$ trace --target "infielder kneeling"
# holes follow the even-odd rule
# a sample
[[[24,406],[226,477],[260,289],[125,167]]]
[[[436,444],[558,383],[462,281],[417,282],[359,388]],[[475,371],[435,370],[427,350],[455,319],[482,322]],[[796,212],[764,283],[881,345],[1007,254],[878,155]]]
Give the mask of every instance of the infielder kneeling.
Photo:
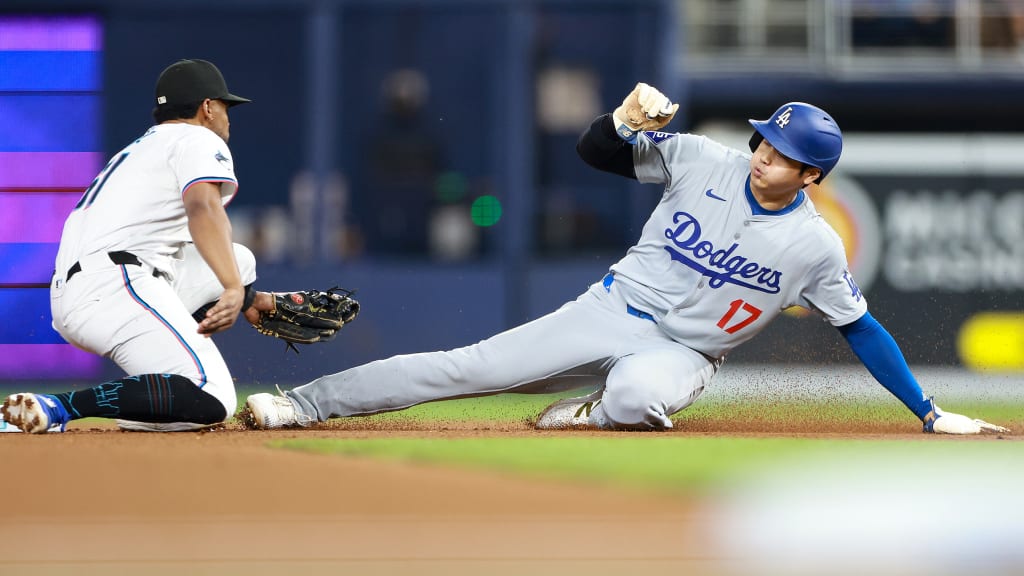
[[[81,349],[113,359],[129,376],[88,389],[51,395],[22,393],[7,396],[1,409],[4,420],[31,434],[63,429],[70,420],[87,417],[115,418],[122,429],[146,431],[190,430],[219,423],[235,412],[237,401],[231,374],[210,335],[231,328],[240,312],[262,332],[291,341],[307,343],[329,339],[343,323],[353,319],[359,307],[345,294],[315,291],[280,294],[254,291],[255,257],[246,247],[231,242],[231,226],[224,208],[237,192],[229,141],[228,108],[250,101],[230,93],[217,66],[203,60],[181,60],[166,68],[158,78],[153,116],[156,124],[117,154],[89,186],[65,222],[50,289],[53,326],[67,341]],[[285,321],[294,317],[312,326],[295,326]],[[316,315],[311,315],[308,301],[316,301]]]
[[[867,312],[867,304],[850,273],[840,238],[819,214],[803,188],[826,177],[841,157],[842,135],[836,122],[825,111],[800,101],[782,105],[768,120],[751,121],[750,153],[729,148],[702,136],[659,132],[679,109],[658,90],[641,82],[613,113],[601,116],[581,135],[576,149],[584,161],[598,169],[664,187],[663,197],[644,227],[640,241],[585,293],[551,314],[469,346],[449,351],[397,356],[328,375],[278,396],[257,393],[246,400],[253,424],[264,429],[402,409],[425,402],[506,392],[544,393],[593,386],[595,394],[553,403],[537,418],[537,428],[671,429],[670,416],[692,404],[709,384],[728,352],[765,328],[783,309],[797,305],[816,311],[837,328],[872,375],[923,422],[924,431],[957,434],[1006,431],[1001,427],[941,410],[921,390],[891,335]]]

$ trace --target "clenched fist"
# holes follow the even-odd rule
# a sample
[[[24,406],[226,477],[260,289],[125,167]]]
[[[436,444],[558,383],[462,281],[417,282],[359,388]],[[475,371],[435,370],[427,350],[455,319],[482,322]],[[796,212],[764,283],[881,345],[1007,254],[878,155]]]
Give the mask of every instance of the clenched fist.
[[[665,126],[671,121],[678,109],[679,105],[673,103],[657,89],[643,82],[637,84],[621,104],[613,113],[613,118],[618,134],[625,140],[631,143],[635,142],[636,134],[645,131],[659,130]]]

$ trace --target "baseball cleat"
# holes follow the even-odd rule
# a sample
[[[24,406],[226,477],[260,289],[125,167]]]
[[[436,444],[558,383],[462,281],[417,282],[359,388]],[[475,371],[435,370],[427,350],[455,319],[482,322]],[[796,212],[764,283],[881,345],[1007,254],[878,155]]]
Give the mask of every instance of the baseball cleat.
[[[535,423],[535,429],[547,430],[568,429],[589,427],[594,428],[598,427],[591,422],[591,413],[601,403],[600,399],[595,400],[591,396],[563,399],[555,402],[543,410]]]
[[[243,423],[252,428],[265,429],[274,429],[299,426],[308,426],[312,421],[311,417],[298,413],[292,401],[285,396],[266,393],[260,393],[249,396],[246,401],[246,406],[241,416]]]
[[[0,409],[4,421],[28,433],[45,433],[49,431],[64,431],[71,417],[60,402],[55,398],[48,395],[28,393],[19,393],[8,396]]]

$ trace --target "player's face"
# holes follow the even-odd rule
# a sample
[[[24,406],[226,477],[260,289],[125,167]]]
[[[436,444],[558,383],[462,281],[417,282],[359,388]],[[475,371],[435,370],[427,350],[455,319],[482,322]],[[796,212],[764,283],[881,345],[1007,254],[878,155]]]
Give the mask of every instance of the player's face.
[[[204,103],[204,107],[208,107],[208,111],[204,116],[204,125],[223,139],[227,143],[229,139],[229,127],[228,108],[226,104],[219,100],[209,100]]]
[[[754,152],[750,161],[751,181],[751,188],[766,196],[772,197],[794,193],[799,189],[812,183],[820,173],[817,168],[805,169],[803,164],[787,157],[778,152],[767,140],[763,140]]]

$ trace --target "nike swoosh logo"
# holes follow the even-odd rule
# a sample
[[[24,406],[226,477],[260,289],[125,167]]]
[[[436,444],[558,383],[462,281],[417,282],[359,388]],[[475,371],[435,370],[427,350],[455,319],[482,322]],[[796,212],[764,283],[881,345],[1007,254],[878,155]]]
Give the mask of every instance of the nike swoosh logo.
[[[713,193],[713,188],[706,190],[705,195],[711,198],[722,201],[726,201],[726,199],[717,195]]]

